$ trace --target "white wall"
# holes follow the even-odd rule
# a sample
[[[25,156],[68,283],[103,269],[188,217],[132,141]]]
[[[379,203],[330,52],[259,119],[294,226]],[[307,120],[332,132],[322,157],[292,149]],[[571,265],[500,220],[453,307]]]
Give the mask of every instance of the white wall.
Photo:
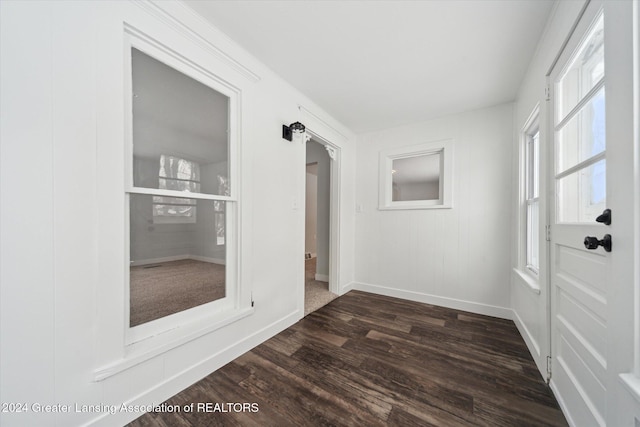
[[[357,181],[357,204],[360,211],[356,216],[356,288],[507,318],[511,317],[509,289],[511,172],[513,109],[511,103],[490,108],[453,115],[429,121],[358,136]],[[453,209],[378,211],[378,158],[380,150],[414,145],[453,138]]]
[[[546,76],[565,39],[568,35],[585,1],[558,2],[551,14],[549,22],[528,69],[527,74],[519,90],[515,110],[512,169],[515,171],[512,186],[514,197],[512,207],[512,234],[515,238],[511,240],[512,249],[511,266],[511,303],[514,313],[514,320],[527,344],[542,376],[546,377],[546,358],[549,353],[549,335],[547,306],[548,294],[548,260],[545,230],[546,219],[544,213],[548,210],[547,195],[547,159],[549,155],[548,107],[545,98]],[[524,231],[523,219],[519,207],[522,202],[520,167],[524,154],[519,148],[521,134],[530,115],[539,104],[540,144],[541,169],[540,174],[540,210],[541,214],[540,241],[540,272],[538,282],[529,279],[533,286],[526,283],[529,276],[517,273],[522,270]]]
[[[0,2],[1,84],[0,91],[2,112],[0,180],[0,280],[0,401],[47,404],[157,404],[303,317],[302,288],[304,269],[300,261],[304,246],[304,146],[281,139],[281,125],[300,120],[339,148],[343,169],[340,220],[340,290],[344,290],[353,279],[354,219],[355,142],[352,133],[220,33],[179,3],[113,2]],[[124,197],[124,59],[123,22],[154,36],[241,90],[241,258],[240,280],[251,291],[255,306],[252,315],[173,347],[155,349],[153,355],[103,378],[96,378],[96,369],[132,360],[124,345],[124,279],[126,271]],[[140,413],[0,413],[2,426],[121,425],[137,417]]]
[[[316,251],[317,255],[316,268],[316,275],[329,276],[329,264],[330,222],[330,165],[331,161],[326,150],[323,145],[311,139],[306,145],[306,158],[307,163],[317,163],[317,195],[316,218]]]

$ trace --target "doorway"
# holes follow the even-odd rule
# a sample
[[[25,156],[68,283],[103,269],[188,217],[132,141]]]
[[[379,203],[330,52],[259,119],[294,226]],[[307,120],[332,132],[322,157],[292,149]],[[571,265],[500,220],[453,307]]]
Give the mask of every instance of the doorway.
[[[338,296],[331,291],[330,281],[331,247],[331,184],[332,160],[325,146],[313,137],[306,142],[305,220],[305,287],[304,312],[305,316],[325,305]]]

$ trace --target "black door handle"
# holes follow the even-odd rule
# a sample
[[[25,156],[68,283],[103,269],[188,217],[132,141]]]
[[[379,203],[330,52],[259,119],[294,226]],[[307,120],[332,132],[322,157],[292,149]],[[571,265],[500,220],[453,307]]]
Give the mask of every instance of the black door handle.
[[[596,237],[586,236],[584,240],[584,244],[586,249],[593,250],[598,248],[598,246],[602,246],[606,252],[611,252],[612,248],[612,239],[610,234],[605,234],[602,240],[600,240]]]
[[[606,225],[610,225],[611,223],[611,210],[609,209],[605,209],[601,215],[600,215],[596,218],[596,222],[602,223]]]

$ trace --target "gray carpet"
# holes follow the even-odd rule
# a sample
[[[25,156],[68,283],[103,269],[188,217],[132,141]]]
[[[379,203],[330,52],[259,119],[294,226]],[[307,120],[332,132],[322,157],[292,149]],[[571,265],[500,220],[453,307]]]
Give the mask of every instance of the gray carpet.
[[[132,327],[198,306],[216,300],[225,296],[225,265],[215,264],[192,260],[179,260],[144,266],[130,267],[130,302],[131,306],[130,325]],[[316,257],[305,261],[305,316],[329,303],[338,296],[329,291],[328,283],[315,280],[316,268]]]
[[[225,266],[223,265],[187,259],[134,267],[130,267],[130,327],[135,326],[210,302],[225,296]]]
[[[329,303],[329,302],[338,297],[339,296],[329,291],[328,282],[318,281],[315,280],[316,268],[316,262],[317,258],[313,258],[305,260],[305,316]]]

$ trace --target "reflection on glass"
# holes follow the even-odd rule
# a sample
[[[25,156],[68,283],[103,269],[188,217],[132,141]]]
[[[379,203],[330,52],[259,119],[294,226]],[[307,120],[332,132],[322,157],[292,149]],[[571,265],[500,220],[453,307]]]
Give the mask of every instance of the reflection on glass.
[[[557,210],[558,222],[583,222],[592,223],[595,219],[606,207],[606,161],[603,159],[590,166],[580,170],[558,180],[558,206]]]
[[[160,156],[159,179],[159,188],[169,190],[196,193],[200,191],[200,179],[199,164],[175,157],[163,155]],[[193,199],[163,196],[153,196],[153,209],[154,223],[196,222],[196,213],[195,200]]]
[[[558,133],[556,152],[557,163],[555,172],[559,173],[606,150],[605,120],[605,93],[603,88],[570,120],[564,126]]]
[[[193,210],[193,221],[184,221],[180,209],[164,211],[164,215],[174,216],[174,221],[156,222],[156,207],[155,196],[138,194],[130,194],[130,327],[135,326],[225,297],[226,293],[225,267],[226,251],[224,240],[226,202],[208,200],[180,199]]]
[[[540,134],[537,129],[534,134],[528,137],[526,149],[526,166],[527,180],[526,199],[529,200],[534,199],[539,197],[539,157],[540,145],[539,138]]]
[[[596,24],[589,34],[587,39],[583,44],[575,57],[571,62],[569,66],[558,82],[557,87],[557,93],[559,97],[557,112],[556,123],[560,122],[585,96],[604,76],[605,71],[604,62],[604,43],[603,18],[601,15]]]
[[[421,155],[397,159],[392,160],[392,201],[406,201],[439,200],[440,194],[441,153],[435,153],[433,154]]]
[[[132,65],[133,189],[129,193],[130,221],[130,327],[136,326],[223,298],[227,295],[226,286],[226,251],[225,240],[227,201],[203,199],[212,195],[229,196],[229,157],[228,142],[229,98],[194,79],[137,50],[131,49]],[[153,195],[142,194],[141,189],[156,189]]]
[[[537,272],[539,268],[539,203],[537,200],[527,205],[527,250],[527,258],[526,260],[527,266],[533,269]]]
[[[132,49],[133,129],[133,184],[138,187],[221,195],[215,176],[228,177],[228,122],[229,98],[192,78],[156,60],[136,49]]]

